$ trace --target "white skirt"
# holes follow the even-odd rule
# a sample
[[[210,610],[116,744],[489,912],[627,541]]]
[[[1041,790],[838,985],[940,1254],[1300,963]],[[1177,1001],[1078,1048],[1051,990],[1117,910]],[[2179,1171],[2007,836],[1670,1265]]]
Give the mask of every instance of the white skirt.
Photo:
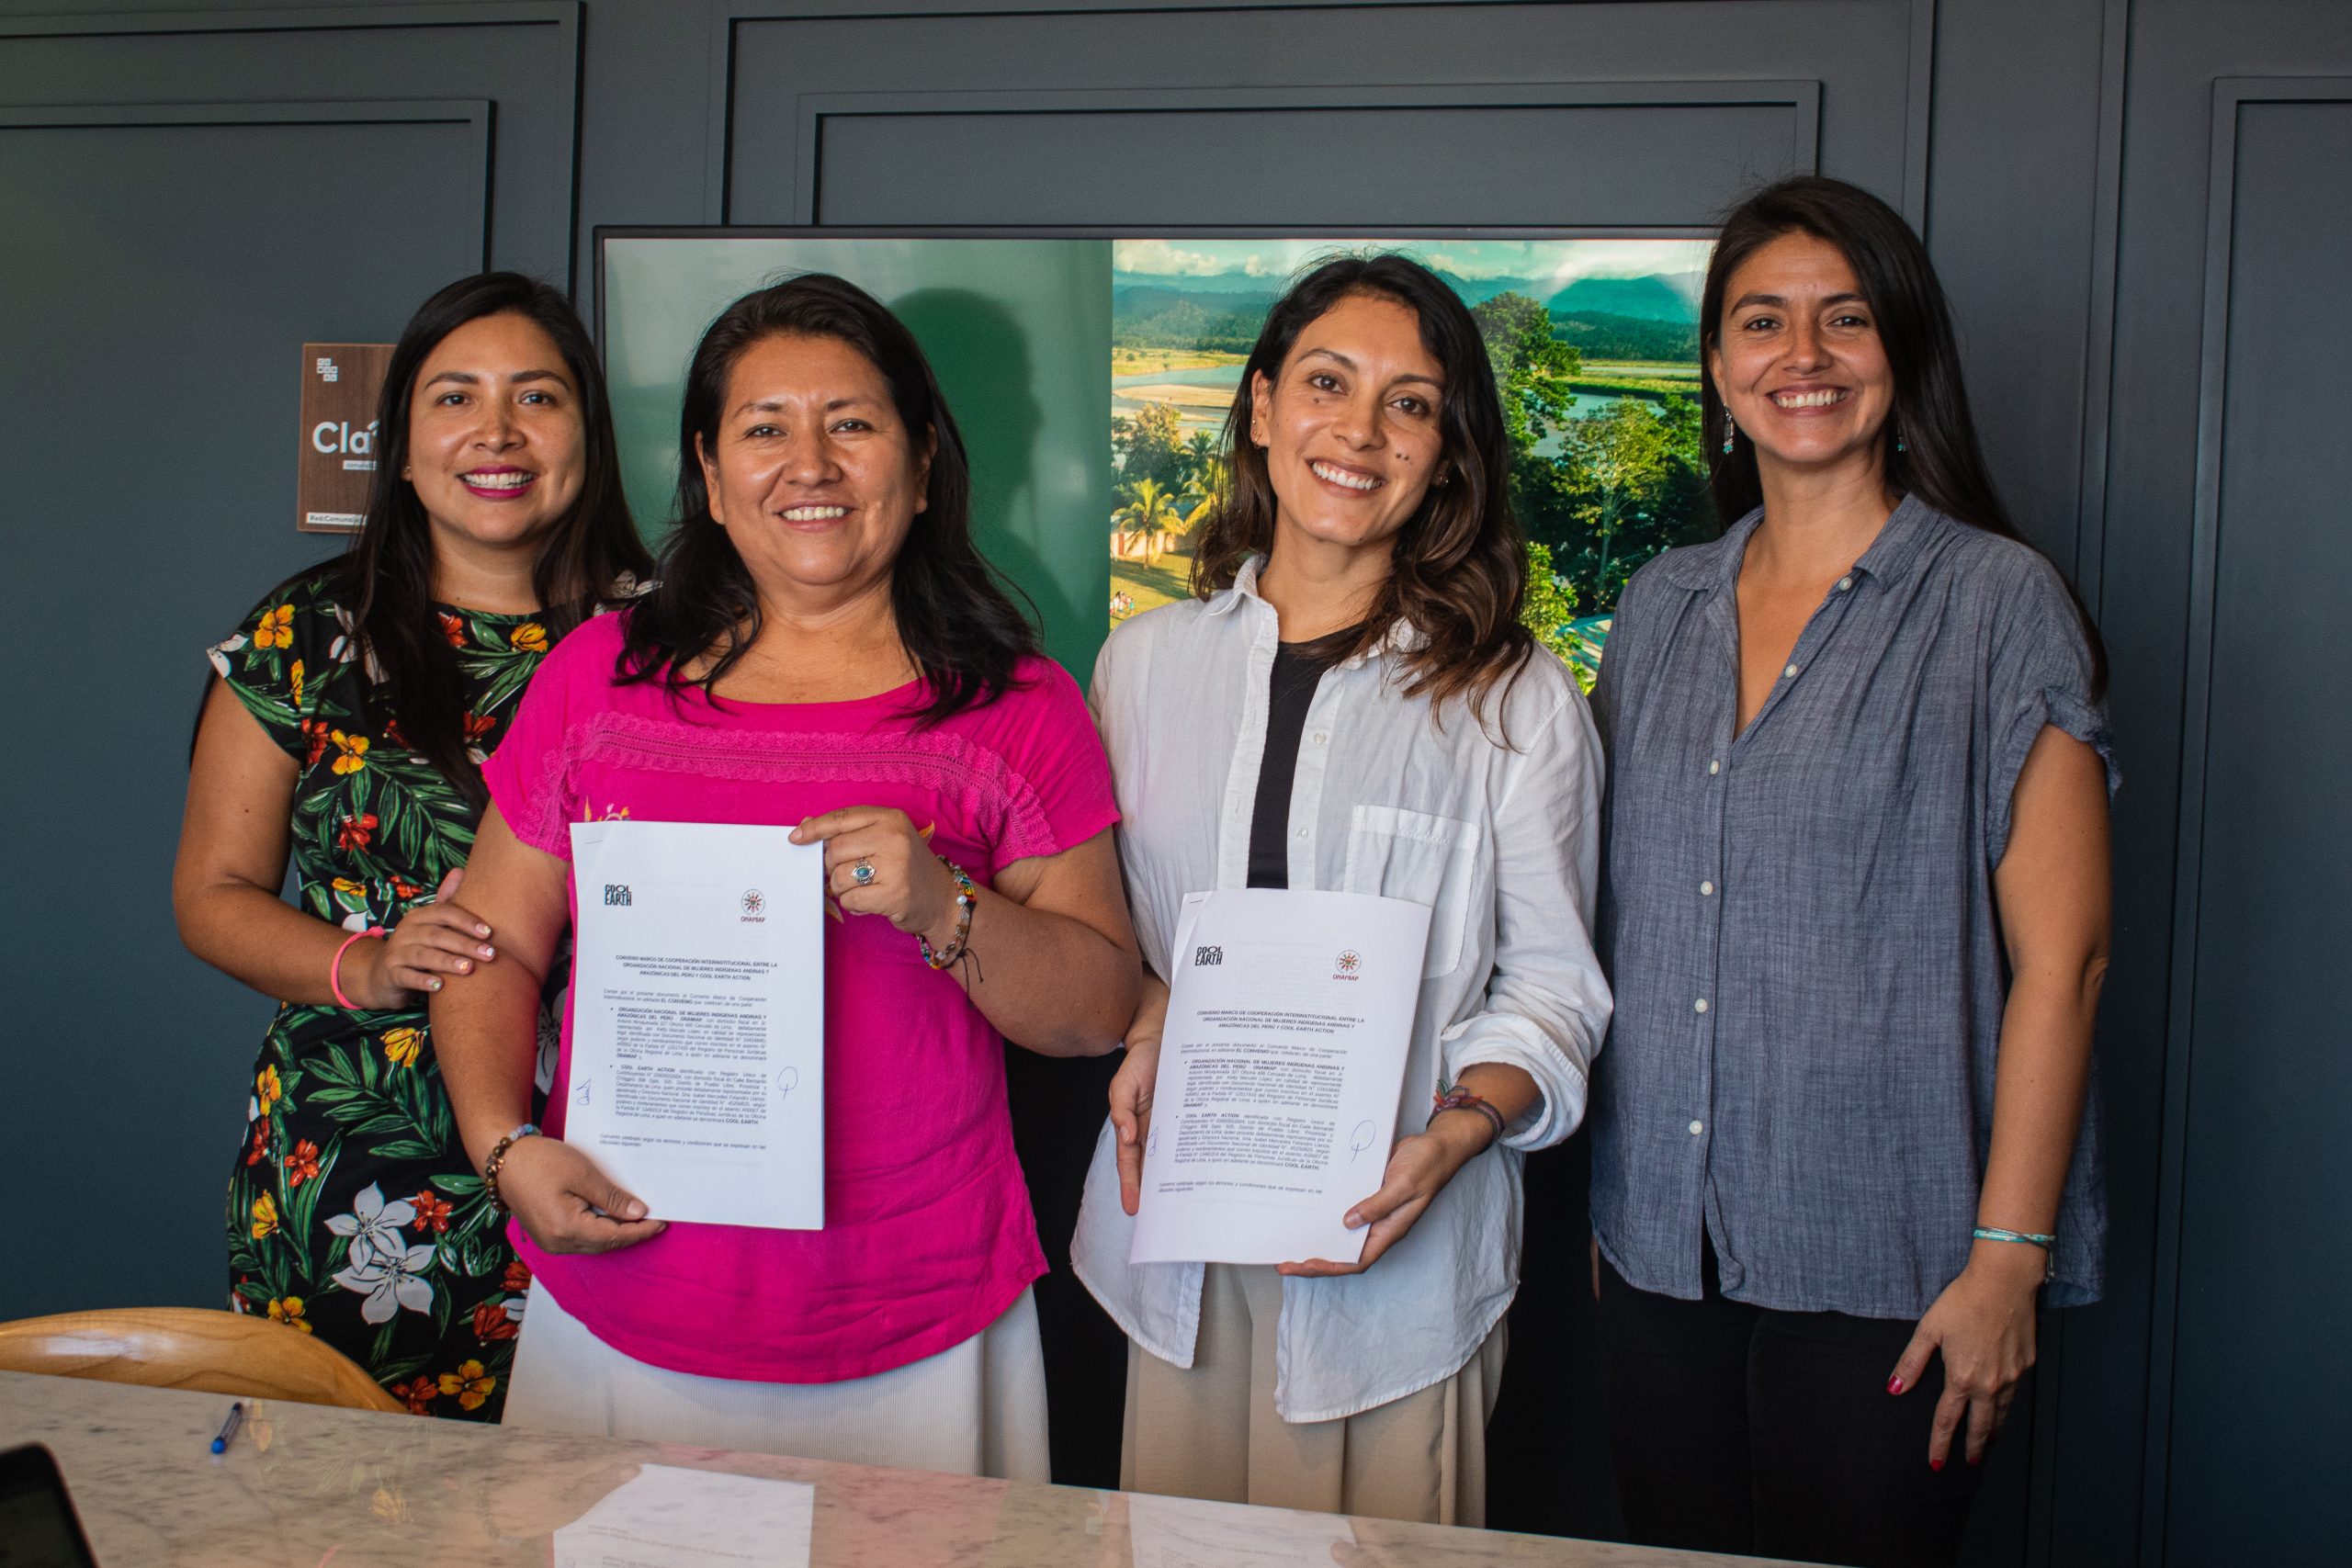
[[[796,1384],[707,1377],[660,1369],[631,1358],[602,1342],[541,1287],[529,1294],[503,1421],[520,1427],[1041,1483],[1050,1480],[1044,1366],[1033,1291],[1025,1290],[1009,1309],[979,1334],[922,1360],[864,1378],[831,1383]]]

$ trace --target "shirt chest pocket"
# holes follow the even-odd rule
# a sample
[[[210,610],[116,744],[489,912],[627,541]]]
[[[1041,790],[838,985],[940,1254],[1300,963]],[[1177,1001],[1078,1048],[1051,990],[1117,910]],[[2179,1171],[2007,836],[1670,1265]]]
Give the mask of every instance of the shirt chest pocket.
[[[1423,972],[1424,979],[1452,973],[1461,964],[1482,865],[1483,828],[1479,824],[1397,807],[1358,804],[1352,809],[1342,890],[1408,900],[1430,907],[1432,912]]]

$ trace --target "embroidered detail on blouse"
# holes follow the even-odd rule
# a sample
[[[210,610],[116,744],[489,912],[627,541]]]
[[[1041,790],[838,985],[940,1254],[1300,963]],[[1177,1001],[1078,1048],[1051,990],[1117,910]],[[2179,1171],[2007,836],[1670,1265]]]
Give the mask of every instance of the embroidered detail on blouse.
[[[570,727],[561,747],[548,755],[540,784],[532,793],[534,821],[512,826],[519,839],[548,852],[568,855],[568,821],[575,816],[569,782],[582,765],[594,762],[707,777],[771,783],[842,779],[901,784],[931,790],[970,812],[976,838],[994,846],[997,864],[1058,852],[1061,847],[1034,788],[1001,756],[960,736],[938,730],[819,731],[727,729],[605,710]]]

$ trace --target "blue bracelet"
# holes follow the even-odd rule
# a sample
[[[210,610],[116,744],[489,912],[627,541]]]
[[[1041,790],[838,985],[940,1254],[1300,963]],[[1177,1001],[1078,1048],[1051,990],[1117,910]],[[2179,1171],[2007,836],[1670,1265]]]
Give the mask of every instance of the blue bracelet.
[[[2029,1244],[2049,1250],[2054,1244],[2055,1236],[2049,1235],[2016,1232],[1998,1228],[1979,1226],[1973,1231],[1973,1239]]]
[[[1978,1226],[1972,1231],[1973,1238],[1979,1240],[2026,1244],[2041,1247],[2045,1253],[2044,1283],[2054,1279],[2054,1235],[2021,1233],[1996,1227]]]

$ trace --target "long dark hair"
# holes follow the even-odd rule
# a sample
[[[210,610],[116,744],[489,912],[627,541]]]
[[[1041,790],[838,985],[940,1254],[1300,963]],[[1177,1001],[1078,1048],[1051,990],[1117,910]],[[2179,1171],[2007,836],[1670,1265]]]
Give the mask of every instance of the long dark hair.
[[[361,686],[371,729],[396,717],[401,739],[477,806],[486,798],[478,771],[466,755],[467,680],[432,608],[435,562],[431,524],[412,483],[401,476],[408,462],[411,400],[424,361],[451,333],[475,320],[508,312],[526,318],[545,331],[560,352],[578,395],[583,427],[584,481],[573,505],[548,532],[533,567],[534,589],[551,643],[652,567],[624,496],[605,379],[594,344],[566,297],[543,282],[508,271],[463,277],[435,293],[413,315],[390,357],[379,407],[378,464],[363,527],[342,562],[337,601],[349,606],[358,639],[381,673]]]
[[[892,569],[891,595],[899,640],[929,690],[919,717],[925,726],[992,701],[1015,683],[1016,662],[1038,649],[1035,632],[970,536],[970,477],[963,439],[921,346],[903,323],[870,294],[837,276],[808,273],[743,296],[719,315],[701,338],[689,365],[681,414],[675,527],[661,551],[658,585],[628,614],[617,677],[624,682],[660,679],[673,692],[697,686],[707,694],[760,636],[762,618],[755,585],[726,530],[713,519],[700,457],[716,446],[731,373],[747,350],[771,336],[808,336],[837,340],[863,355],[885,378],[898,416],[918,451],[927,435],[933,445],[925,497]],[[689,679],[688,666],[717,653],[704,673]]]
[[[1250,439],[1256,376],[1276,384],[1299,337],[1310,324],[1351,296],[1391,299],[1415,312],[1423,345],[1442,367],[1440,471],[1448,482],[1431,484],[1419,507],[1396,535],[1392,570],[1366,620],[1330,654],[1343,658],[1380,646],[1400,620],[1427,638],[1420,648],[1401,654],[1407,694],[1430,696],[1433,707],[1463,695],[1479,718],[1495,683],[1521,669],[1537,644],[1518,619],[1524,590],[1524,548],[1508,495],[1508,439],[1489,359],[1475,319],[1453,289],[1427,267],[1400,254],[1335,256],[1296,279],[1272,309],[1250,355],[1223,434],[1229,486],[1201,530],[1192,574],[1192,589],[1201,598],[1231,586],[1248,558],[1272,550],[1278,508],[1265,452]]]
[[[1962,523],[2025,544],[1991,479],[1974,429],[1948,301],[1923,245],[1900,215],[1878,197],[1845,181],[1804,175],[1777,182],[1743,199],[1724,220],[1706,276],[1700,312],[1704,347],[1712,350],[1720,341],[1729,280],[1740,265],[1762,247],[1790,233],[1805,233],[1838,248],[1852,269],[1872,316],[1894,381],[1894,404],[1879,437],[1886,484]],[[1737,440],[1730,455],[1721,453],[1728,419],[1707,355],[1702,354],[1702,439],[1713,461],[1712,490],[1719,522],[1726,529],[1763,502],[1754,444]],[[2074,600],[2093,660],[2093,692],[2103,691],[2108,669],[2103,640],[2078,593]]]

